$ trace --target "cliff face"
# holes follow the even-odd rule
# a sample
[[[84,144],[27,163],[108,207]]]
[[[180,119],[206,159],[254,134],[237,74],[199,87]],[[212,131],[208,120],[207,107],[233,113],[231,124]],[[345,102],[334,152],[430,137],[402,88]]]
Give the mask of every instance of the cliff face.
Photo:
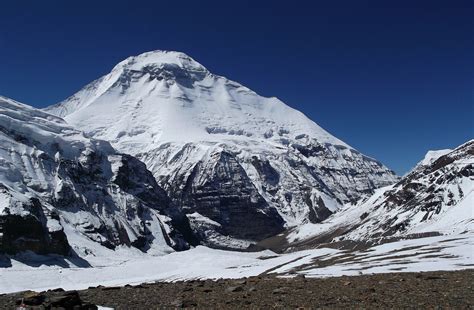
[[[173,249],[186,249],[194,242],[187,218],[174,207],[165,192],[157,184],[154,178],[145,165],[133,157],[117,153],[108,143],[87,138],[80,132],[67,125],[61,119],[6,98],[0,97],[0,250],[11,254],[28,249],[38,253],[54,253],[66,255],[70,253],[71,245],[68,241],[68,234],[76,234],[110,248],[123,245],[136,247],[143,251],[153,250],[166,251]]]

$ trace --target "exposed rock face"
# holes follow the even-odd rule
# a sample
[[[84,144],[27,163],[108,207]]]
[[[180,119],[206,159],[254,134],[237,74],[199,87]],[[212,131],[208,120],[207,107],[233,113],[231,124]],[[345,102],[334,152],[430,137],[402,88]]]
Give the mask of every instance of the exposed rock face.
[[[232,154],[225,152],[218,152],[209,157],[207,162],[200,162],[196,164],[187,178],[183,189],[172,193],[174,197],[184,211],[189,214],[197,213],[219,224],[215,229],[216,233],[238,239],[258,241],[276,234],[283,230],[283,220],[275,209],[270,207],[266,201],[259,193],[243,169]],[[206,231],[208,227],[204,230],[198,229],[206,243]],[[210,244],[216,246],[220,245],[218,240],[211,240]],[[180,188],[178,184],[170,188]]]
[[[319,198],[317,201],[317,207],[313,206],[311,200],[306,201],[310,207],[310,210],[308,218],[311,223],[318,223],[329,217],[332,213],[325,205],[323,199]]]
[[[47,253],[68,254],[70,250],[69,237],[78,235],[113,249],[119,245],[134,246],[145,252],[152,248],[158,251],[169,251],[171,247],[184,250],[190,246],[187,242],[196,243],[186,216],[175,207],[143,163],[133,157],[117,153],[108,143],[89,139],[67,125],[60,119],[0,96],[0,218],[1,224],[0,251],[11,253],[28,250],[43,254]],[[81,245],[77,245],[74,251],[82,251]]]
[[[63,102],[46,109],[50,113],[64,117],[67,121],[95,138],[109,141],[121,152],[133,155],[145,163],[160,185],[187,215],[194,230],[199,233],[205,244],[222,247],[225,242],[232,247],[245,247],[251,242],[280,231],[282,226],[291,227],[307,222],[320,222],[346,203],[354,203],[363,196],[372,194],[374,189],[394,183],[397,179],[394,173],[375,160],[367,157],[327,132],[301,113],[291,108],[276,98],[264,98],[244,86],[212,73],[187,55],[176,52],[155,51],[126,59],[113,68],[110,73],[90,84]]]
[[[258,150],[257,145],[253,152],[250,145],[238,146],[220,143],[215,145],[207,145],[167,143],[155,150],[137,155],[154,173],[158,182],[187,214],[197,212],[202,215],[201,222],[206,222],[205,218],[211,219],[222,226],[201,225],[203,229],[220,231],[230,223],[244,223],[248,220],[237,213],[229,213],[229,221],[214,212],[225,212],[223,208],[205,210],[207,192],[211,192],[214,198],[230,195],[242,199],[249,197],[260,202],[253,204],[252,208],[259,209],[266,205],[265,217],[274,216],[273,222],[277,223],[282,218],[286,226],[298,225],[308,221],[316,224],[327,218],[343,204],[354,202],[363,195],[370,195],[375,187],[388,184],[379,182],[387,170],[382,165],[351,149],[339,147],[340,154],[335,147],[329,145],[320,147],[320,155],[305,153],[306,157],[301,153],[319,143],[308,141],[309,145],[295,147],[291,145],[273,152]],[[247,181],[238,186],[227,180],[222,179],[223,186],[218,186],[214,179],[219,166],[229,177],[234,176]],[[249,205],[241,199],[238,205]],[[198,222],[198,218],[194,216],[192,222]],[[227,201],[220,199],[220,206]],[[237,236],[227,232],[229,236]],[[259,237],[267,237],[266,233]],[[272,233],[277,230],[269,229]],[[262,225],[268,229],[269,225]],[[250,238],[254,241],[259,239]]]
[[[33,198],[26,204],[22,208],[30,213],[24,216],[18,215],[10,215],[7,209],[0,217],[0,250],[8,254],[14,254],[18,252],[29,250],[41,254],[53,253],[63,255],[70,255],[70,246],[63,229],[53,230],[49,230],[45,224],[48,220],[38,199]],[[52,213],[49,216],[50,220],[59,220],[58,214]],[[7,193],[5,188],[0,188],[3,195]]]

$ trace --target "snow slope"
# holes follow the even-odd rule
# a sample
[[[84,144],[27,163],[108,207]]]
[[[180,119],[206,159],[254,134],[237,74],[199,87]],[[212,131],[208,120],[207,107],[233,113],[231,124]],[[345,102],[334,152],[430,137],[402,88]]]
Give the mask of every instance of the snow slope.
[[[327,132],[300,112],[288,106],[276,98],[264,98],[246,87],[210,72],[200,64],[185,54],[176,52],[155,51],[128,58],[116,65],[110,73],[91,83],[66,100],[45,110],[51,113],[64,117],[68,122],[95,138],[109,141],[120,151],[138,157],[152,171],[158,182],[187,214],[199,213],[200,217],[192,216],[193,229],[199,233],[205,244],[219,246],[246,247],[252,242],[269,236],[266,232],[276,233],[287,227],[298,225],[306,221],[319,222],[346,203],[357,201],[362,195],[370,195],[375,188],[391,184],[397,180],[394,173],[375,160],[367,157]],[[245,233],[236,227],[246,226],[247,219],[241,216],[254,210],[260,210],[252,213],[254,218],[265,215],[258,227],[266,228],[255,232],[247,225]],[[224,210],[217,213],[213,209]],[[219,225],[210,225],[210,221]],[[223,189],[219,184],[226,184]]]
[[[71,243],[72,232],[81,234],[84,238],[110,248],[121,245],[134,246],[144,251],[167,253],[172,251],[171,247],[186,248],[186,242],[174,225],[178,220],[188,223],[186,217],[178,212],[143,163],[130,156],[117,153],[108,142],[87,138],[79,131],[66,124],[62,119],[4,97],[0,98],[0,252],[13,253],[30,250],[40,253],[55,253],[65,255],[84,255],[87,249],[81,249],[81,244]]]
[[[373,247],[365,251],[351,251],[323,248],[284,254],[276,254],[269,251],[254,253],[234,252],[211,249],[200,246],[188,251],[178,252],[163,256],[145,255],[139,252],[133,253],[129,251],[116,253],[108,249],[110,255],[102,255],[95,257],[91,255],[85,258],[91,263],[92,268],[79,268],[69,261],[61,262],[69,268],[59,267],[54,257],[18,256],[11,259],[12,268],[0,268],[0,293],[6,293],[27,290],[41,291],[61,287],[67,290],[78,289],[85,289],[91,286],[116,286],[128,284],[137,284],[145,282],[202,279],[239,278],[258,275],[264,273],[287,277],[303,274],[309,277],[321,277],[393,272],[409,272],[466,269],[473,267],[473,251],[474,242],[473,233],[456,236],[442,236],[412,240],[405,240]]]

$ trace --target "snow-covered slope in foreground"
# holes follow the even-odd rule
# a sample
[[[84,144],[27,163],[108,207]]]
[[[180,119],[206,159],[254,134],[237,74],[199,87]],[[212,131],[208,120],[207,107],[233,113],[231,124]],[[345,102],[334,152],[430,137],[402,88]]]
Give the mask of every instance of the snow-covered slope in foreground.
[[[66,124],[62,119],[0,96],[0,251],[12,254],[27,250],[39,253],[55,253],[65,255],[84,255],[89,252],[82,242],[71,243],[71,232],[109,248],[121,245],[134,246],[144,251],[153,250],[161,253],[173,251],[170,247],[181,248],[188,247],[181,233],[174,229],[175,224],[181,222],[180,228],[186,228],[187,218],[174,208],[166,194],[158,185],[143,163],[130,156],[117,153],[108,142],[86,138],[82,133]]]
[[[431,152],[408,174],[395,185],[380,189],[371,197],[358,205],[348,207],[335,214],[319,225],[308,224],[295,230],[288,236],[288,240],[292,243],[298,242],[302,244],[318,240],[326,242],[330,241],[383,242],[387,239],[402,237],[419,237],[434,234],[460,234],[474,231],[474,140],[471,140],[451,151]]]
[[[154,51],[126,59],[117,65],[110,73],[91,83],[70,98],[45,110],[62,117],[91,136],[109,141],[120,151],[136,156],[152,171],[158,182],[189,217],[192,226],[206,245],[244,248],[253,241],[274,235],[289,226],[298,225],[306,221],[315,223],[324,219],[344,204],[357,201],[361,196],[371,194],[375,188],[392,184],[397,180],[394,173],[375,160],[368,158],[324,130],[300,112],[291,108],[276,98],[264,98],[244,86],[212,73],[187,55],[176,52]]]
[[[146,282],[200,279],[239,278],[268,273],[281,276],[293,276],[303,274],[309,277],[321,277],[393,272],[408,272],[467,269],[473,267],[473,256],[474,236],[470,233],[458,236],[442,236],[411,240],[402,240],[397,242],[376,246],[364,251],[351,251],[322,248],[278,255],[269,251],[255,253],[233,252],[211,249],[200,246],[189,251],[177,252],[160,257],[118,250],[118,253],[103,248],[98,250],[109,251],[96,257],[91,255],[85,258],[94,266],[90,268],[79,268],[67,261],[60,263],[71,268],[60,268],[54,258],[34,257],[25,255],[11,260],[12,267],[7,269],[0,268],[0,293],[6,293],[27,290],[39,291],[61,287],[67,290],[74,289],[85,289],[91,286],[113,286]]]

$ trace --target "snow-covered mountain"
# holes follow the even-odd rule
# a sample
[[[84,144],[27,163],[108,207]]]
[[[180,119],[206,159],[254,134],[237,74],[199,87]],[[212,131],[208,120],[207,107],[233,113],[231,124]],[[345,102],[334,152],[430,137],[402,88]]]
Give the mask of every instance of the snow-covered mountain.
[[[324,130],[300,112],[291,108],[276,98],[265,98],[238,83],[212,73],[184,53],[155,51],[128,58],[115,66],[110,73],[94,81],[66,100],[45,110],[50,113],[63,117],[71,124],[92,137],[109,141],[118,151],[132,155],[143,161],[174,202],[186,213],[194,230],[204,244],[219,247],[245,248],[251,243],[281,232],[286,227],[291,227],[306,222],[320,222],[344,204],[354,203],[362,197],[372,194],[376,188],[393,184],[397,179],[396,175],[380,163],[362,154]]]
[[[353,241],[367,243],[378,243],[400,237],[419,237],[440,234],[461,234],[474,231],[474,139],[452,150],[430,151],[420,163],[408,174],[395,184],[378,190],[373,196],[357,205],[348,207],[335,214],[317,226],[308,224],[298,228],[288,235],[289,243],[302,245],[333,241]]]
[[[441,150],[431,150],[427,152],[425,156],[415,167],[428,166],[431,164],[440,157],[449,153],[453,151],[450,149],[443,149]]]
[[[131,156],[117,153],[108,142],[86,138],[82,133],[66,124],[62,119],[0,96],[0,252],[14,253],[26,250],[31,250],[40,253],[77,254],[82,256],[88,253],[83,240],[93,241],[111,249],[120,246],[133,246],[143,251],[164,252],[187,248],[192,235],[187,218],[174,207],[165,192],[158,185],[144,164]]]

